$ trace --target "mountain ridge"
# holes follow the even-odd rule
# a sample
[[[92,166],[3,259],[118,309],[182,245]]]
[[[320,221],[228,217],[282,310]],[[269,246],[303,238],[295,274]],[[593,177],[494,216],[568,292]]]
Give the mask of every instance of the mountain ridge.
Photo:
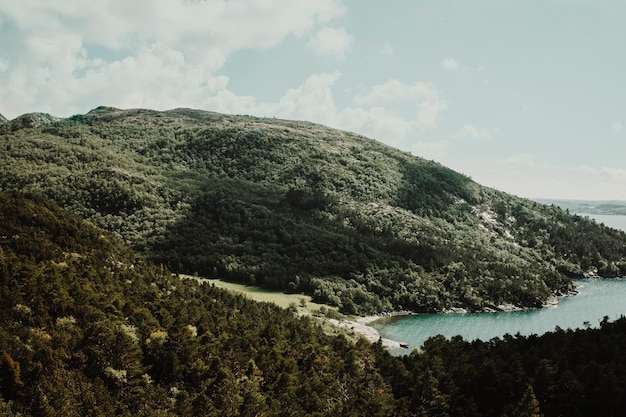
[[[626,234],[601,227],[590,220],[479,185],[470,178],[445,167],[356,134],[308,122],[231,115],[188,109],[162,111],[100,107],[62,120],[44,116],[39,123],[20,123],[17,129],[0,126],[2,190],[38,192],[116,234],[141,253],[175,271],[224,278],[250,284],[310,294],[318,301],[338,306],[346,312],[360,314],[392,310],[435,311],[459,307],[478,311],[505,303],[526,307],[542,305],[549,297],[572,290],[571,277],[626,275]]]

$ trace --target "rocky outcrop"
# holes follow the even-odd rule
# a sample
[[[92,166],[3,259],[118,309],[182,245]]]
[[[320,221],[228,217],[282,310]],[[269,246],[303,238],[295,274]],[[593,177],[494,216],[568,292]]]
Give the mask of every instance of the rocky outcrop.
[[[20,116],[10,121],[10,127],[12,131],[14,131],[26,128],[35,128],[41,125],[51,123],[62,119],[46,113],[28,113]]]

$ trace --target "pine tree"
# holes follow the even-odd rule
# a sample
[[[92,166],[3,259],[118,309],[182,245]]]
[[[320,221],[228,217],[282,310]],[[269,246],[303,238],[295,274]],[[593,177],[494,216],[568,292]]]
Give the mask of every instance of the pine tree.
[[[543,417],[543,415],[540,411],[539,401],[537,399],[532,386],[528,385],[525,391],[517,405],[514,410],[512,415],[516,417]]]

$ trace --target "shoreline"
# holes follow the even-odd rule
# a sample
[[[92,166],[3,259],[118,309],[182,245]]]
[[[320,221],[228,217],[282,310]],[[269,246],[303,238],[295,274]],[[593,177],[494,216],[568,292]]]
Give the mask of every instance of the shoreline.
[[[367,316],[365,317],[359,317],[355,320],[341,319],[343,320],[333,319],[325,319],[330,323],[340,328],[350,330],[363,337],[371,343],[376,343],[380,340],[383,347],[389,350],[394,349],[401,349],[408,348],[408,343],[384,338],[383,339],[377,329],[369,324],[388,316]]]
[[[376,343],[380,340],[383,347],[389,350],[409,349],[409,345],[407,342],[394,340],[381,337],[379,332],[372,324],[375,322],[402,317],[407,317],[417,314],[409,311],[396,311],[398,312],[384,313],[374,315],[357,317],[353,320],[347,319],[325,319],[330,323],[340,328],[350,330],[357,334],[362,336],[372,343]]]
[[[377,315],[361,316],[353,320],[347,319],[325,319],[330,323],[340,328],[350,330],[366,339],[372,343],[376,343],[380,340],[383,347],[389,350],[393,350],[408,349],[410,345],[406,342],[382,338],[378,330],[372,324],[376,322],[411,316],[419,313],[407,311],[399,311],[397,312],[385,313]],[[496,306],[489,306],[480,311],[472,311],[461,308],[452,308],[433,314],[454,314],[477,313],[497,313],[521,311],[529,309],[516,306],[512,304],[503,304]],[[577,295],[577,288],[565,294],[551,296],[541,307],[537,307],[537,309],[554,308],[558,306],[560,299]]]
[[[409,311],[396,311],[367,316],[345,317],[338,319],[332,319],[327,317],[316,315],[316,310],[323,306],[312,301],[310,297],[302,294],[288,294],[281,292],[265,290],[256,287],[252,287],[242,284],[228,282],[217,279],[208,279],[195,276],[180,274],[180,279],[194,279],[201,283],[206,282],[233,292],[240,293],[256,301],[265,302],[271,302],[283,308],[293,309],[297,314],[317,317],[340,330],[350,332],[356,336],[362,337],[372,343],[376,343],[380,340],[383,347],[389,350],[403,350],[411,348],[407,342],[382,338],[378,329],[372,324],[378,322],[382,323],[389,320],[421,314]],[[502,304],[498,305],[489,305],[479,311],[474,311],[462,308],[451,308],[432,314],[489,313],[518,311],[529,309],[516,306],[512,304]],[[560,299],[578,294],[578,284],[575,289],[564,294],[553,294],[540,308],[553,308],[557,306]]]

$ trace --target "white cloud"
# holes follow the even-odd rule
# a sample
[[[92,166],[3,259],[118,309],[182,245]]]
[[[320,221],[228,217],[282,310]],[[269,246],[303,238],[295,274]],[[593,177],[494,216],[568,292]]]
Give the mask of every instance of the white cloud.
[[[439,100],[439,93],[435,86],[431,84],[418,82],[411,84],[406,84],[401,82],[396,79],[391,79],[385,83],[377,85],[371,88],[367,94],[354,97],[354,102],[359,105],[366,105],[385,104],[397,101],[401,101],[423,99],[433,101]]]
[[[455,59],[451,58],[444,58],[440,63],[441,67],[446,70],[451,71],[453,71],[457,69],[459,65],[457,61]]]
[[[233,53],[241,50],[273,47],[288,37],[299,38],[303,46],[312,33],[309,45],[318,54],[343,57],[353,41],[345,29],[328,27],[332,20],[346,11],[339,0],[240,0],[236,2],[219,0],[142,0],[128,1],[104,0],[87,7],[77,0],[43,3],[37,0],[23,0],[19,2],[0,2],[0,20],[10,22],[11,37],[0,37],[0,113],[11,118],[25,112],[42,111],[62,116],[85,112],[99,105],[161,109],[192,107],[232,113],[308,120],[359,133],[410,150],[420,133],[435,128],[447,104],[435,86],[427,83],[403,83],[395,79],[364,89],[365,93],[354,97],[351,105],[339,107],[335,101],[333,89],[341,74],[337,71],[310,75],[300,86],[288,90],[276,101],[259,101],[255,96],[235,94],[228,89],[229,78],[219,72]]]
[[[440,160],[447,156],[449,145],[448,141],[444,140],[439,140],[435,141],[419,141],[414,144],[411,150],[413,154],[427,159],[436,160]]]
[[[447,107],[447,103],[442,99],[439,91],[434,85],[427,83],[416,82],[409,84],[403,83],[395,79],[391,79],[385,83],[373,86],[367,94],[354,96],[353,102],[360,106],[377,106],[388,105],[400,102],[413,102],[415,107],[415,112],[412,118],[412,130],[418,131],[435,128],[440,115]]]
[[[368,115],[367,119],[375,138],[383,139],[387,142],[398,146],[399,142],[410,138],[410,136],[436,127],[441,114],[447,107],[447,104],[436,87],[432,84],[416,82],[409,84],[403,83],[395,79],[391,79],[385,83],[373,86],[367,93],[358,95],[353,98],[353,103],[363,108],[358,112],[354,109],[349,110],[352,116],[356,120],[363,119],[363,113]],[[397,103],[413,103],[413,114],[403,114],[392,110]],[[388,137],[380,136],[384,134],[390,135]]]
[[[217,74],[233,52],[244,49],[273,47],[289,36],[302,37],[345,12],[339,0],[240,0],[236,2],[217,0],[194,1],[184,0],[135,0],[131,2],[118,0],[99,1],[86,8],[81,1],[45,2],[34,0],[22,0],[18,2],[0,2],[0,20],[8,23],[0,40],[0,48],[3,52],[0,76],[0,112],[11,117],[30,111],[46,111],[63,116],[104,104],[118,106],[164,108],[181,105],[200,107],[227,85],[228,78]]]
[[[22,0],[18,2],[5,2],[0,8],[0,13],[10,17],[23,31],[42,33],[57,33],[62,30],[74,30],[80,32],[86,42],[99,44],[112,49],[131,49],[138,43],[151,43],[158,41],[170,45],[200,40],[210,46],[218,45],[227,52],[246,47],[269,47],[281,41],[286,34],[303,35],[319,23],[325,23],[344,13],[345,9],[338,0],[323,0],[312,2],[304,0],[241,0],[234,2],[219,0],[190,1],[184,0],[136,0],[129,2],[122,0],[101,1],[87,7],[79,0],[68,0],[61,2],[42,2],[38,0]]]
[[[460,138],[483,139],[488,139],[492,137],[491,132],[487,129],[480,129],[470,124],[466,124],[454,135]]]
[[[621,122],[617,121],[616,121],[611,124],[611,131],[616,134],[621,133],[624,131],[624,126]]]
[[[619,168],[603,167],[593,167],[588,165],[584,165],[576,168],[575,170],[579,173],[586,175],[595,179],[599,183],[605,181],[610,182],[614,182],[616,181],[621,183],[622,186],[626,179],[626,169]]]
[[[317,56],[329,56],[342,59],[345,58],[346,52],[352,44],[353,40],[352,36],[348,34],[344,28],[336,28],[324,27],[318,31],[315,35],[307,44],[314,51]]]
[[[336,124],[336,114],[337,112],[331,87],[341,75],[339,72],[330,73],[316,74],[309,77],[300,87],[288,90],[279,100],[277,103],[267,103],[260,106],[259,110],[268,114],[273,113],[276,117],[292,119],[303,119],[332,125]]]
[[[533,155],[526,153],[519,154],[513,155],[505,159],[505,164],[509,165],[518,166],[528,167],[532,167],[536,165],[535,157]]]
[[[331,125],[342,129],[359,133],[371,138],[383,141],[392,146],[407,149],[406,141],[416,134],[419,129],[416,120],[412,119],[381,106],[377,106],[369,108],[348,107],[341,110],[337,115],[337,123]]]
[[[416,136],[426,130],[436,128],[436,120],[446,103],[439,97],[439,93],[431,86],[425,90],[429,94],[417,94],[421,87],[409,94],[415,104],[415,111],[407,115],[384,105],[394,102],[388,94],[382,94],[381,86],[373,86],[367,96],[357,96],[354,101],[369,104],[362,106],[347,106],[340,109],[336,104],[332,87],[341,76],[339,72],[315,74],[308,77],[301,86],[289,90],[275,102],[257,102],[253,96],[237,96],[225,90],[219,92],[207,101],[207,105],[214,110],[228,113],[251,114],[262,116],[313,121],[344,130],[355,132],[406,150],[412,150]],[[375,105],[372,98],[381,92],[381,101]],[[400,95],[399,99],[408,100],[404,95]]]

